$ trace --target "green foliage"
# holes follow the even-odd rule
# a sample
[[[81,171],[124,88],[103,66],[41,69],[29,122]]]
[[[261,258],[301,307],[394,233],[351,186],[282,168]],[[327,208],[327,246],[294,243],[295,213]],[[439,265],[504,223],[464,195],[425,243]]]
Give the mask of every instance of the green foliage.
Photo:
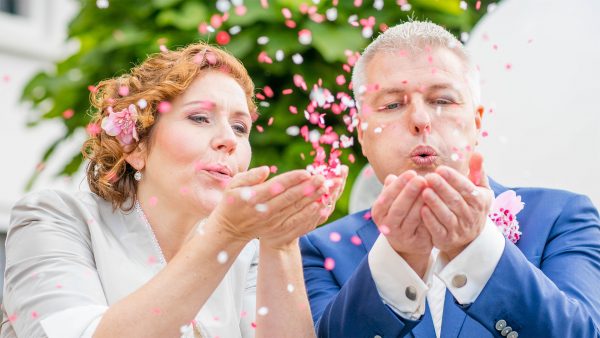
[[[332,1],[321,0],[317,5],[308,0],[291,0],[269,1],[269,8],[262,8],[259,0],[245,0],[246,14],[238,17],[232,5],[227,22],[217,30],[227,30],[233,26],[239,26],[241,30],[225,48],[243,61],[259,90],[269,85],[276,95],[267,101],[271,106],[259,108],[261,115],[256,124],[266,127],[264,133],[254,131],[251,139],[253,147],[253,166],[266,164],[278,166],[280,172],[303,167],[311,162],[311,146],[301,138],[287,135],[286,128],[293,125],[300,126],[307,124],[302,112],[309,102],[308,93],[293,87],[292,74],[302,74],[310,88],[318,79],[322,79],[324,88],[350,93],[349,88],[335,84],[336,75],[344,74],[348,82],[351,75],[342,70],[346,50],[360,51],[372,40],[362,37],[361,28],[352,26],[348,20],[355,14],[359,20],[372,16],[376,19],[375,37],[382,22],[390,26],[411,17],[417,19],[428,19],[444,26],[455,34],[469,31],[484,13],[490,0],[481,1],[481,10],[475,10],[475,1],[469,1],[468,11],[460,9],[459,0],[429,0],[387,1],[380,12],[373,7],[373,1],[365,1],[359,8],[350,0],[337,1],[337,20],[318,24],[300,11],[300,4],[315,6],[320,14],[333,7]],[[54,71],[35,74],[24,89],[22,99],[31,103],[40,115],[32,116],[31,126],[50,119],[60,119],[67,128],[65,134],[49,146],[42,161],[51,157],[57,145],[79,128],[84,128],[89,122],[89,85],[94,85],[103,79],[120,75],[152,53],[158,52],[161,43],[171,50],[199,40],[214,42],[215,33],[201,35],[198,30],[199,23],[210,23],[211,15],[218,13],[213,0],[146,0],[110,1],[109,8],[99,9],[95,0],[80,0],[81,10],[69,25],[69,38],[79,42],[80,48],[75,54],[57,63]],[[347,213],[349,192],[355,177],[366,162],[356,141],[354,147],[345,150],[341,160],[352,167],[346,190],[337,207],[333,220]],[[340,115],[329,114],[324,119],[340,134],[345,133],[345,126]],[[58,175],[72,175],[82,163],[80,155],[75,155]],[[298,43],[298,32],[301,28],[311,30],[313,39],[309,46]],[[286,28],[282,8],[289,8],[297,25],[294,29]],[[274,60],[273,64],[258,63],[258,54],[263,50]],[[292,62],[291,55],[300,53],[305,61],[298,66]],[[410,11],[402,11],[397,2],[409,2],[412,7]],[[275,61],[276,50],[284,50],[285,58],[280,62]],[[291,105],[298,107],[300,114],[292,116],[287,108]],[[63,112],[70,108],[76,113],[69,119],[63,118]],[[270,41],[265,45],[259,45],[256,39],[266,35]],[[282,95],[282,89],[294,88],[293,95]],[[356,163],[348,163],[349,153],[355,153]],[[274,124],[267,126],[269,117],[274,117]],[[30,183],[38,176],[33,173]]]

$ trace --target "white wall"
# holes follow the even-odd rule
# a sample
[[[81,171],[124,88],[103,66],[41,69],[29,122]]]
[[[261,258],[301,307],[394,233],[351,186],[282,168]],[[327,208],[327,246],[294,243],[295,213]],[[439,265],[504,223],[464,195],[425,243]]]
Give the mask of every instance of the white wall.
[[[67,23],[78,9],[74,0],[29,0],[25,1],[30,9],[25,17],[0,13],[0,162],[0,232],[5,231],[9,218],[10,208],[24,193],[24,188],[28,179],[34,171],[46,147],[62,134],[63,126],[55,121],[33,128],[26,128],[26,121],[35,113],[26,105],[19,103],[22,88],[30,77],[41,69],[52,69],[52,62],[61,58],[73,51],[73,46],[65,44]],[[74,149],[72,144],[58,149],[57,156],[47,164],[35,188],[39,189],[46,187],[70,188],[74,186],[73,182],[66,182],[62,179],[55,179],[54,174],[73,154],[68,148]],[[72,142],[80,142],[82,135],[78,134]]]
[[[600,12],[600,2],[596,0],[504,0],[493,13],[485,16],[472,33],[467,45],[481,69],[483,100],[485,108],[493,107],[494,113],[484,116],[484,125],[490,136],[483,140],[481,147],[486,159],[485,163],[491,175],[505,185],[543,186],[569,190],[585,194],[591,197],[596,206],[600,207],[600,84],[600,20],[596,17]],[[511,64],[511,70],[506,69],[507,62]]]

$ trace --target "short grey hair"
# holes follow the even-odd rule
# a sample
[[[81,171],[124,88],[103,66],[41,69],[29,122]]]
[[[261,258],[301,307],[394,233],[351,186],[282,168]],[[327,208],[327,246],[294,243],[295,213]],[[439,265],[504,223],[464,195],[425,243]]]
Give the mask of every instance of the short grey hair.
[[[479,72],[463,45],[455,36],[442,27],[431,22],[419,21],[410,21],[391,27],[381,34],[365,48],[362,55],[355,64],[352,75],[353,91],[357,109],[360,111],[360,99],[365,89],[366,81],[366,68],[368,63],[378,52],[389,52],[393,53],[402,50],[413,52],[422,52],[427,47],[431,48],[440,47],[446,48],[456,54],[463,62],[465,69],[465,77],[473,99],[474,106],[476,107],[480,104],[481,98],[481,90],[479,76]]]

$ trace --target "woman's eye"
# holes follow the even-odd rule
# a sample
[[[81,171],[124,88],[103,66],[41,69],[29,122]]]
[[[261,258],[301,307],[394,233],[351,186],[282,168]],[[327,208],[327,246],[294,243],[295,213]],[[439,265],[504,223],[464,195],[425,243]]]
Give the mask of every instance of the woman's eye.
[[[239,134],[244,134],[242,135],[248,134],[248,129],[246,125],[242,123],[236,123],[232,125],[232,128]]]
[[[200,123],[205,123],[209,122],[209,120],[207,116],[201,115],[193,115],[189,116],[189,119],[195,122]]]

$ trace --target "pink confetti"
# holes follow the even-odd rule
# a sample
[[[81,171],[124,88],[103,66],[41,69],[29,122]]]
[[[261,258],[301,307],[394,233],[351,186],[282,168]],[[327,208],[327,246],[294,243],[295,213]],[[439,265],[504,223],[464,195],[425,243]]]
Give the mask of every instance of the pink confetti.
[[[299,42],[304,45],[307,45],[311,43],[312,41],[312,34],[310,30],[306,29],[303,29],[298,32]]]
[[[291,29],[296,28],[297,25],[295,21],[291,20],[286,20],[285,23],[286,26]]]
[[[211,16],[210,21],[212,27],[216,29],[220,28],[223,22],[223,18],[218,14],[215,14]]]
[[[330,271],[334,269],[335,265],[335,261],[333,258],[327,257],[324,261],[324,266],[326,270]]]
[[[158,259],[154,256],[152,255],[148,257],[147,262],[150,265],[156,264],[158,261]]]
[[[269,7],[268,0],[261,0],[261,6],[265,9],[267,9]]]
[[[161,101],[158,105],[158,112],[161,113],[168,113],[171,111],[172,107],[171,103],[167,101]]]
[[[274,174],[275,173],[277,173],[278,169],[278,167],[274,165],[273,165],[269,167],[270,172]]]
[[[282,11],[283,16],[287,19],[291,19],[292,18],[292,14],[290,10],[287,8],[283,8]]]
[[[217,33],[215,37],[216,42],[220,45],[226,45],[230,42],[231,38],[229,34],[225,31],[221,31]]]
[[[293,90],[291,89],[284,89],[282,92],[283,95],[288,95],[293,93]]]
[[[479,0],[477,1],[475,6],[476,10],[479,10],[481,6],[481,1]]]
[[[245,15],[247,13],[247,9],[244,5],[240,5],[235,7],[235,11],[236,15],[241,16]]]
[[[158,202],[158,198],[155,196],[151,196],[149,199],[149,204],[152,206],[156,206],[157,202]]]
[[[73,117],[74,116],[74,112],[73,109],[69,109],[65,110],[62,114],[63,118],[65,119],[69,119]]]
[[[385,225],[381,225],[379,228],[380,232],[385,235],[389,234],[390,233],[390,229],[389,227]]]
[[[274,121],[274,117],[270,117],[268,121],[267,125],[270,126],[272,125]]]
[[[256,127],[257,131],[261,133],[264,132],[264,128],[260,125],[256,125]]]
[[[482,137],[487,137],[489,135],[487,131],[483,131],[482,133]]]
[[[38,312],[34,311],[31,312],[31,316],[33,319],[37,319],[39,316]]]
[[[355,163],[355,158],[354,153],[353,155],[352,153],[348,155],[348,159],[350,163]]]
[[[95,123],[89,123],[86,128],[86,132],[92,137],[94,137],[98,135],[101,131],[101,129],[99,125]]]
[[[243,310],[242,310],[240,314],[240,317],[243,318],[247,316],[247,312]]]
[[[270,98],[274,96],[274,93],[270,86],[265,86],[263,89],[264,92],[266,96]]]
[[[91,93],[96,93],[97,91],[97,87],[92,85],[90,85],[89,84],[88,89]]]
[[[123,97],[129,95],[129,88],[126,86],[120,86],[118,90],[118,94]]]
[[[251,326],[254,330],[257,326],[258,325],[254,322],[253,323],[252,321]]]
[[[209,31],[208,32],[208,27],[207,23],[203,23],[205,22],[198,24],[198,32],[203,35],[207,34]]]
[[[508,62],[505,66],[506,70],[511,70],[512,69],[512,65],[509,63]]]
[[[14,323],[17,319],[17,315],[15,314],[10,315],[8,316],[8,320],[12,323]]]
[[[262,63],[271,64],[274,62],[272,60],[265,51],[263,51],[259,53],[258,58],[258,62]]]
[[[289,106],[289,111],[293,114],[297,114],[298,112],[296,107],[294,106]]]
[[[370,220],[372,216],[371,217],[371,213],[372,212],[368,211],[363,215],[363,218],[366,220]]]
[[[336,78],[336,83],[341,86],[342,85],[346,83],[346,79],[344,75],[338,75]]]
[[[168,52],[168,48],[163,44],[162,43],[159,47],[159,50],[164,53]]]
[[[357,246],[362,244],[362,240],[357,235],[353,235],[351,238],[351,243]]]
[[[162,314],[161,313],[161,309],[157,307],[155,308],[154,308],[151,310],[153,314],[158,315]]]
[[[337,232],[331,232],[329,236],[330,241],[335,242],[339,242],[341,239],[341,235]]]

